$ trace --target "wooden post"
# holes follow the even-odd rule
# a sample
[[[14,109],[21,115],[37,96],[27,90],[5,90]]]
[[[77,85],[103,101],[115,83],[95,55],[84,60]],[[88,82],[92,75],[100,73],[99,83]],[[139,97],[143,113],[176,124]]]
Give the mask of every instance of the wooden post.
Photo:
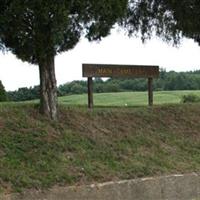
[[[148,102],[149,106],[153,106],[153,78],[148,78]]]
[[[89,109],[93,108],[93,82],[92,77],[88,77],[88,108],[91,108]]]

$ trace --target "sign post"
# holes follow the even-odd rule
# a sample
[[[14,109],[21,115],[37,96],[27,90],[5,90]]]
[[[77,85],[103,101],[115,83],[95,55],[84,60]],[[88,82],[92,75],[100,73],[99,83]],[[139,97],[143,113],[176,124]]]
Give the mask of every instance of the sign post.
[[[153,106],[153,78],[148,78],[148,102],[149,106]]]
[[[93,82],[92,77],[88,77],[88,108],[93,108]]]
[[[88,64],[83,64],[82,67],[83,73],[83,77],[87,77],[88,79],[88,107],[91,108],[93,107],[93,84],[92,77],[111,77],[132,78],[147,78],[148,80],[148,102],[149,106],[153,106],[153,78],[158,78],[159,76],[159,67],[157,66],[136,65],[116,65]]]

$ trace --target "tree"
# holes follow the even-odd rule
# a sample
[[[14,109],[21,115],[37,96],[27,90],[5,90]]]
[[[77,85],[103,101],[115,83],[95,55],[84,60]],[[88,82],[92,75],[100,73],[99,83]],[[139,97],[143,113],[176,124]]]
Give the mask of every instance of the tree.
[[[130,0],[129,3],[126,15],[122,24],[128,31],[129,35],[130,36],[134,35],[136,36],[140,35],[143,42],[147,39],[149,39],[153,36],[157,36],[168,42],[172,41],[175,44],[179,43],[181,37],[181,33],[180,29],[178,29],[176,20],[172,9],[173,2],[177,2],[178,5],[181,1],[171,0]]]
[[[52,119],[57,119],[57,93],[55,72],[54,57],[59,53],[73,48],[78,42],[83,34],[90,40],[98,40],[108,35],[110,30],[119,18],[122,17],[127,6],[127,0],[58,0],[0,0],[0,48],[5,47],[22,60],[30,63],[39,65],[40,81],[40,112]]]
[[[15,91],[11,91],[7,92],[8,99],[11,101],[25,101],[29,100],[38,99],[39,97],[39,86],[33,86],[35,87],[26,88],[28,87],[19,88],[19,89]]]
[[[5,89],[1,81],[0,82],[0,102],[7,101],[7,97]]]
[[[128,11],[126,16],[124,25],[127,28],[130,35],[140,32],[143,40],[151,38],[154,34],[160,37],[166,41],[171,41],[175,44],[179,43],[182,36],[193,39],[200,45],[200,1],[198,0],[147,0],[139,0],[137,1],[133,0],[129,1]]]
[[[200,1],[198,0],[184,0],[180,1],[170,0],[166,1],[162,0],[161,2],[164,6],[165,4],[165,12],[168,11],[169,11],[172,13],[174,21],[175,22],[173,28],[181,32],[182,35],[188,38],[194,39],[194,41],[196,41],[200,46]]]

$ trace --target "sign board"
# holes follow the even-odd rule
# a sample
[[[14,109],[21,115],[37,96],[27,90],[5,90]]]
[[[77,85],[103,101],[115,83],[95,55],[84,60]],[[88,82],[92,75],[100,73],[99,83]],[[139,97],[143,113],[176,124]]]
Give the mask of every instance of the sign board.
[[[127,78],[131,77],[140,78],[158,78],[159,74],[159,67],[157,66],[137,65],[113,65],[95,64],[84,64],[82,65],[83,77],[114,77]]]
[[[88,77],[88,107],[91,108],[93,107],[93,82],[92,78],[95,77],[110,77],[131,78],[147,78],[148,80],[148,98],[149,106],[153,106],[153,78],[158,78],[159,76],[159,67],[157,66],[137,65],[120,65],[100,64],[84,64],[82,65],[83,77]]]

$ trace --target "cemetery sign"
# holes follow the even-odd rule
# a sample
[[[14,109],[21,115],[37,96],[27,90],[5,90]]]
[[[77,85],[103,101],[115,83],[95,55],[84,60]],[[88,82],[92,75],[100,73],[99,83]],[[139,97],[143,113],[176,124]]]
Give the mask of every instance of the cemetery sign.
[[[150,106],[153,105],[153,78],[158,78],[159,76],[159,67],[157,66],[137,65],[118,65],[98,64],[84,64],[82,65],[83,77],[88,77],[88,107],[91,108],[93,107],[93,85],[92,78],[95,77],[110,77],[131,78],[147,78],[148,80],[148,101]]]

